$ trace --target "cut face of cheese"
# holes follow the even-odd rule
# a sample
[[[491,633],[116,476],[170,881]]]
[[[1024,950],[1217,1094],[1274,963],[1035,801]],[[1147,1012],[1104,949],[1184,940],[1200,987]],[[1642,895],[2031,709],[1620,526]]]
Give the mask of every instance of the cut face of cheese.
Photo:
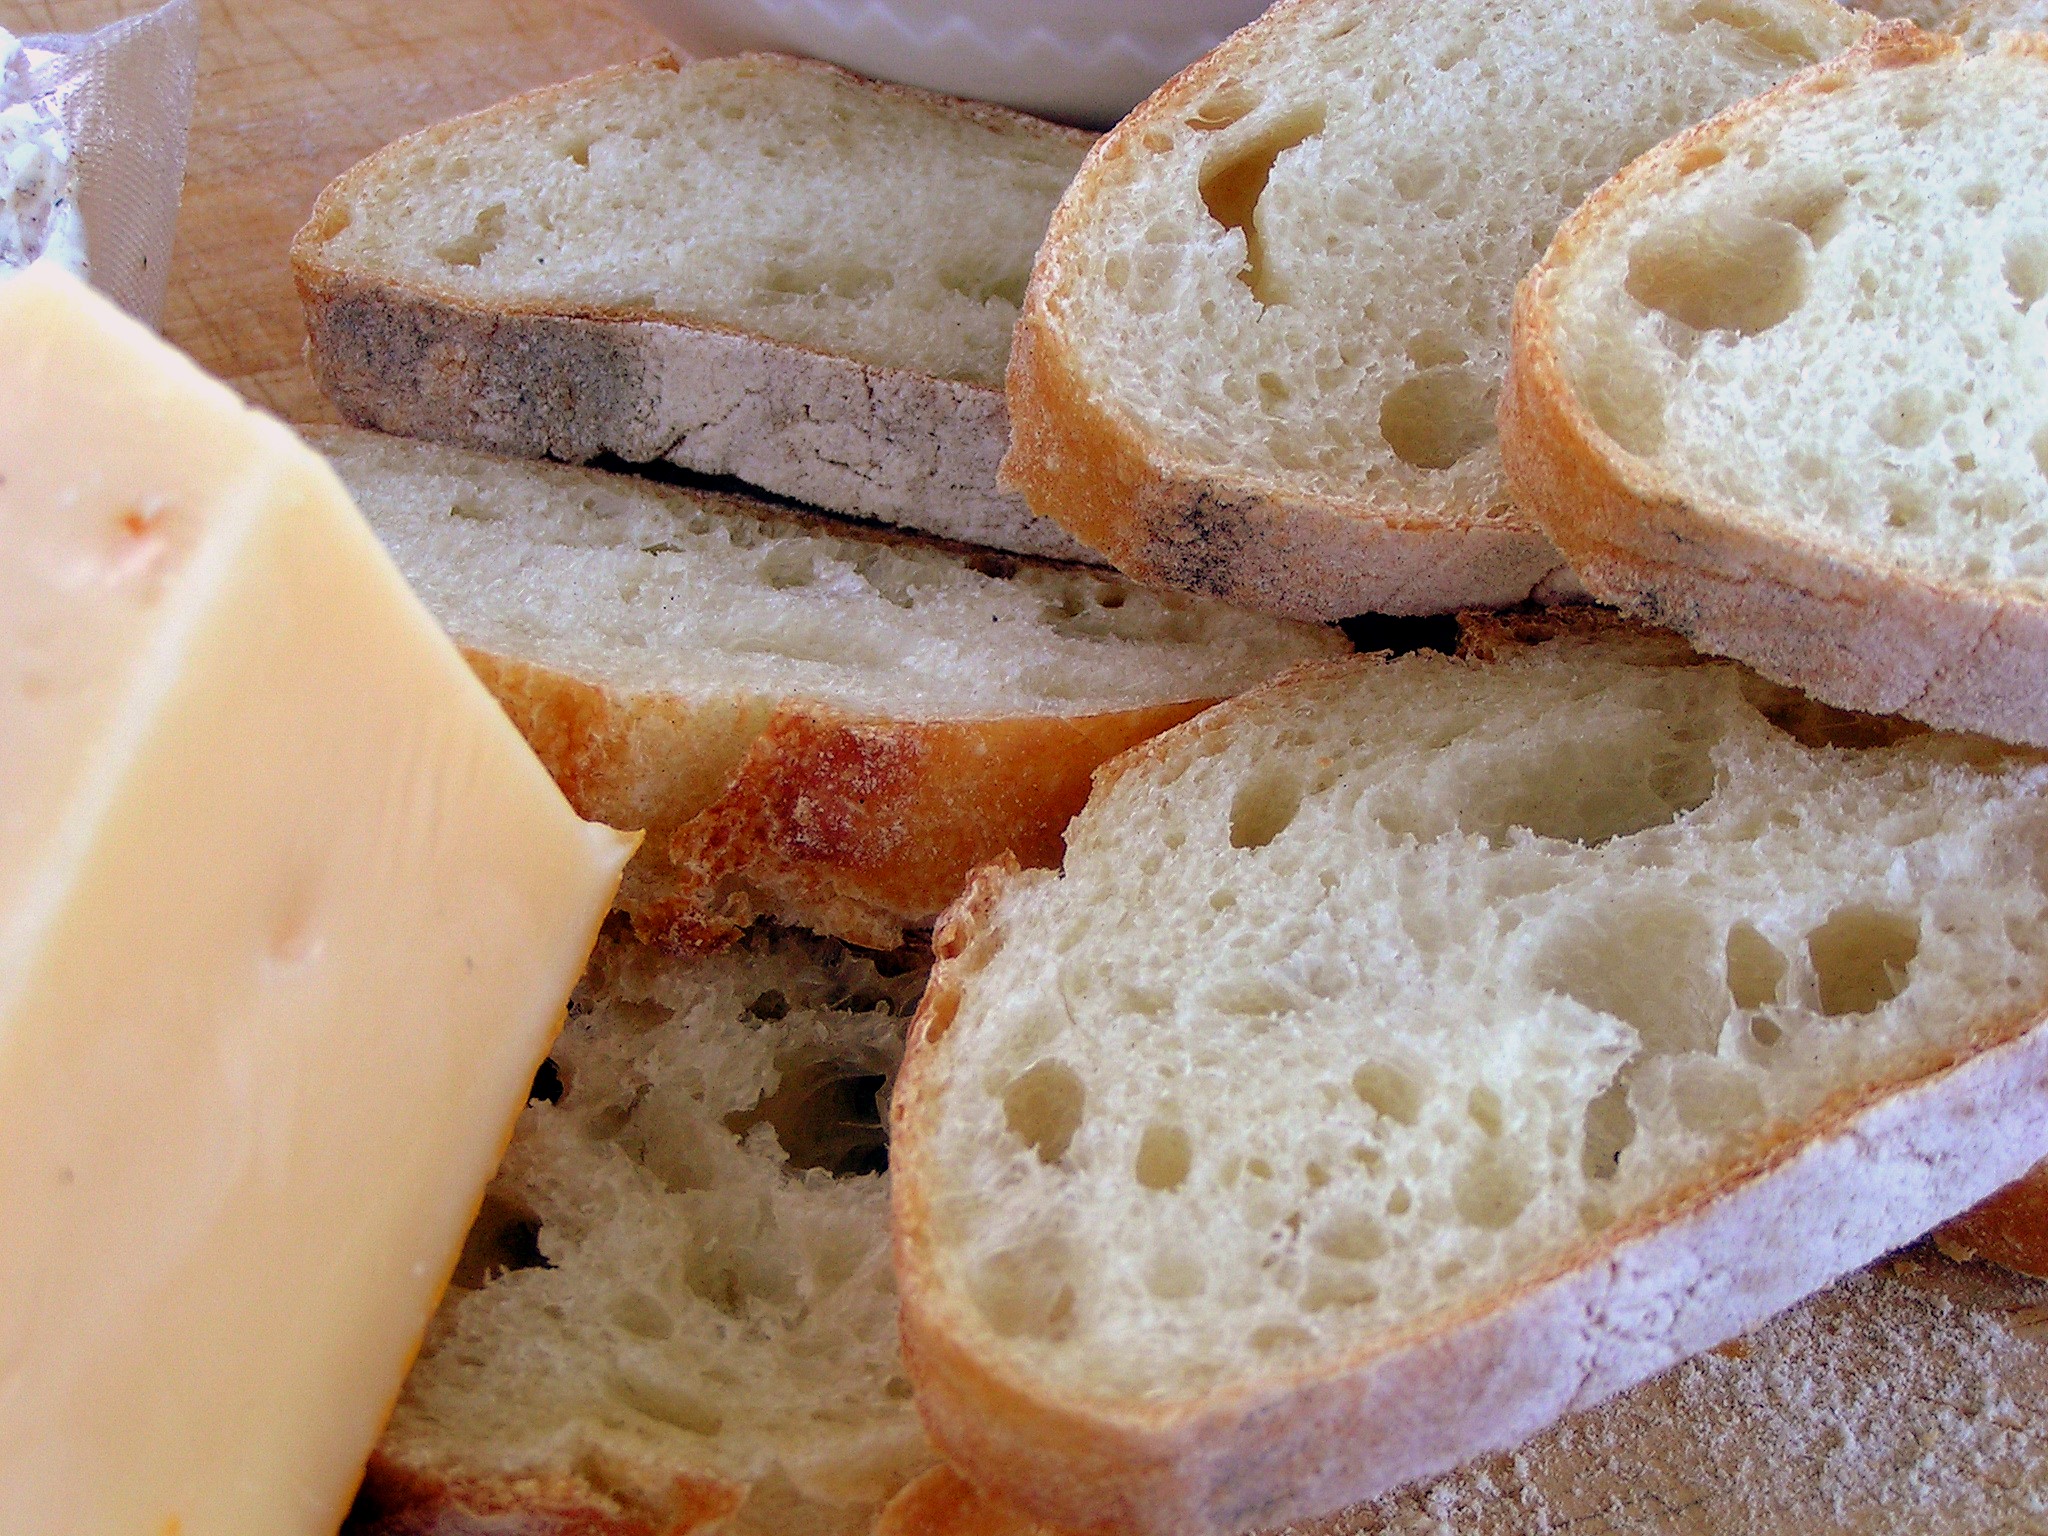
[[[391,1403],[612,895],[633,839],[581,822],[393,570],[322,460],[69,277],[36,269],[0,284],[0,1231],[0,1529],[12,1536],[213,1536],[332,1532]]]

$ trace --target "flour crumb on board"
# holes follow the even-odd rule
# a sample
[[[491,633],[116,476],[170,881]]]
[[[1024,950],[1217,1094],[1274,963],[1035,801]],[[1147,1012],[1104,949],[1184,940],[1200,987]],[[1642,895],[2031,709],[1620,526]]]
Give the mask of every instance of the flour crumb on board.
[[[1848,1278],[1740,1341],[1741,1349],[1710,1351],[1595,1409],[1566,1419],[1515,1452],[1486,1457],[1436,1481],[1399,1492],[1313,1528],[1321,1536],[1809,1536],[1948,1536],[1964,1532],[2048,1532],[2048,1426],[2033,1409],[2048,1396],[2048,1286],[1981,1265],[1957,1266],[1927,1247]]]

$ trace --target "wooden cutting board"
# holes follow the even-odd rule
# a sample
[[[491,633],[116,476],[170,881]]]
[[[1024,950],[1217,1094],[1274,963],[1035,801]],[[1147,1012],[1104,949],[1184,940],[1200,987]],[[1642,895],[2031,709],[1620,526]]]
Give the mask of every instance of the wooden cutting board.
[[[1500,1536],[1571,1531],[1572,1536],[1820,1536],[1846,1532],[1975,1536],[2048,1531],[2048,1437],[2039,1408],[2048,1401],[2048,1285],[1946,1260],[1923,1246],[1840,1285],[1767,1327],[1592,1411],[1576,1415],[1521,1448],[1328,1523],[1325,1532]],[[170,338],[260,404],[292,420],[332,419],[302,366],[303,327],[285,264],[286,246],[325,181],[394,136],[529,87],[651,52],[660,40],[592,0],[205,0],[200,86],[164,329]],[[79,29],[143,8],[143,0],[0,0],[0,24],[18,32]]]

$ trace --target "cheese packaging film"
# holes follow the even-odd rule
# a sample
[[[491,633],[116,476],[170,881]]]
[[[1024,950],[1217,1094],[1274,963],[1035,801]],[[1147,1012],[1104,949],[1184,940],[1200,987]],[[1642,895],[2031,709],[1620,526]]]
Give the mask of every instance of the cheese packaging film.
[[[612,896],[633,839],[581,821],[396,573],[322,460],[74,279],[46,264],[0,283],[0,1385],[0,1531],[16,1536],[251,1536],[333,1532],[397,1390]]]

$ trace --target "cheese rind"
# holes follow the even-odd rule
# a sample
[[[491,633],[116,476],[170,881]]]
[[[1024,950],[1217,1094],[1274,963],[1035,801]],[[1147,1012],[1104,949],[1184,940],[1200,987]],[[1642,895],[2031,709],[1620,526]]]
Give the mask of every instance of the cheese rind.
[[[612,896],[631,839],[582,822],[403,584],[321,460],[70,279],[38,270],[0,284],[0,719],[0,1136],[0,1528],[12,1536],[329,1533],[338,1523]]]

